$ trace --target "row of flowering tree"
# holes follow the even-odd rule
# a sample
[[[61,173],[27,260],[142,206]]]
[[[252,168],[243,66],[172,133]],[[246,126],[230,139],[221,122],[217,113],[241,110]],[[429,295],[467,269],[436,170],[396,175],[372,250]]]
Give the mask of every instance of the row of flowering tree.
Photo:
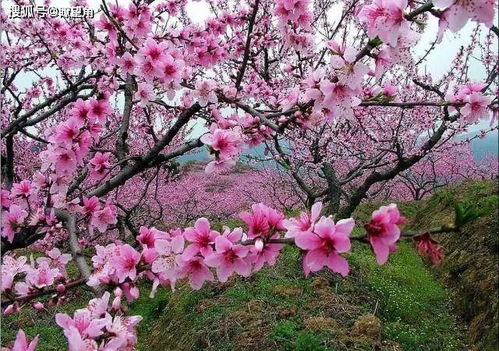
[[[277,260],[283,245],[295,245],[303,251],[303,268],[306,275],[326,268],[345,277],[350,269],[344,254],[350,251],[352,240],[372,246],[378,264],[385,264],[400,237],[417,238],[419,250],[439,262],[439,247],[429,234],[458,230],[457,225],[445,225],[420,234],[400,230],[404,219],[394,204],[375,211],[362,236],[351,236],[355,223],[350,214],[375,184],[386,181],[411,168],[431,152],[441,148],[466,127],[497,112],[497,98],[494,94],[497,65],[493,50],[497,28],[493,26],[495,0],[463,1],[347,0],[335,5],[329,1],[293,0],[205,1],[209,14],[201,25],[189,20],[186,0],[148,1],[135,0],[126,5],[102,1],[96,19],[43,17],[10,19],[6,9],[2,10],[2,168],[2,312],[9,315],[23,308],[43,309],[46,296],[50,304],[62,303],[68,291],[89,285],[97,296],[72,316],[56,314],[56,323],[63,328],[70,350],[133,350],[140,316],[125,316],[125,304],[139,297],[138,280],[151,282],[151,298],[160,286],[171,288],[183,278],[196,290],[212,279],[224,282],[232,275],[248,276]],[[198,218],[192,226],[161,231],[152,226],[172,201],[179,157],[206,146],[213,158],[206,166],[206,177],[234,166],[244,149],[266,144],[268,156],[286,168],[303,191],[310,211],[289,219],[277,210],[260,203],[240,215],[246,227],[214,231],[206,218]],[[418,69],[424,60],[415,61],[410,51],[425,29],[425,22],[439,20],[439,32],[435,34],[435,48],[444,33],[459,31],[468,20],[477,23],[470,47],[459,51],[449,73],[437,83]],[[466,71],[477,48],[486,75],[482,82],[469,82]],[[39,338],[29,341],[20,330],[12,350],[34,350]],[[326,189],[316,189],[309,181],[318,175],[326,180]],[[35,260],[19,254],[19,249],[42,252]],[[70,277],[65,269],[71,260],[80,274]],[[194,138],[196,126],[203,124],[209,131]],[[344,185],[353,181],[358,185],[347,193]],[[29,6],[29,1],[15,0],[16,6]],[[328,204],[323,217],[320,199]],[[87,6],[84,0],[75,0],[74,5]]]
[[[448,143],[444,148],[432,151],[411,167],[388,180],[378,182],[371,187],[364,197],[364,201],[389,201],[401,201],[420,200],[433,194],[443,187],[458,184],[468,180],[480,180],[493,179],[497,177],[497,156],[489,153],[483,155],[479,160],[472,150],[471,141],[486,134],[481,133],[476,136],[462,141]],[[274,199],[279,199],[287,195],[288,206],[292,204],[296,207],[300,205],[307,206],[310,200],[307,190],[312,188],[323,189],[318,198],[323,201],[329,201],[327,190],[328,184],[326,177],[321,173],[312,174],[304,172],[302,176],[309,183],[304,187],[288,167],[283,167],[274,167],[271,172],[264,168],[263,176],[270,176],[277,181],[282,192],[274,195]],[[350,192],[355,191],[365,178],[359,177],[354,181],[343,184],[343,197],[340,201],[346,201]],[[258,161],[267,159],[251,156],[251,160]],[[259,177],[256,172],[255,177]]]
[[[443,187],[461,183],[468,180],[480,180],[493,179],[497,177],[497,156],[489,154],[484,155],[483,159],[477,160],[469,145],[454,145],[449,149],[434,153],[429,154],[415,165],[407,170],[401,173],[394,179],[380,184],[372,189],[368,196],[375,199],[404,201],[411,200],[420,200],[433,194]]]

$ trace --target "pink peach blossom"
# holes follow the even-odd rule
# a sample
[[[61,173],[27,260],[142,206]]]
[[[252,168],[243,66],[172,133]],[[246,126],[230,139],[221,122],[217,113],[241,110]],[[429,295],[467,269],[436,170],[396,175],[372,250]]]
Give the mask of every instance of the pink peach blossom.
[[[235,245],[227,238],[223,236],[218,236],[215,240],[215,252],[204,259],[205,264],[211,267],[216,267],[218,280],[225,283],[234,272],[246,277],[250,275],[251,271],[251,267],[244,259],[247,255],[249,251],[249,247],[239,245]]]
[[[213,274],[205,263],[202,257],[196,256],[188,260],[184,260],[182,256],[177,256],[177,263],[179,267],[179,278],[188,277],[190,286],[195,290],[199,290],[203,285],[205,281],[213,281],[214,278]]]
[[[350,272],[347,260],[339,255],[350,251],[351,245],[349,236],[354,226],[354,220],[350,218],[339,221],[335,224],[331,218],[322,217],[316,224],[314,228],[314,232],[302,232],[295,237],[295,242],[297,246],[307,251],[303,263],[306,271],[316,272],[326,266],[333,271],[345,276]]]
[[[28,342],[26,335],[23,330],[19,329],[16,335],[16,338],[12,347],[13,348],[6,348],[2,347],[2,351],[35,351],[38,343],[39,341],[39,335],[36,336],[32,341]]]
[[[439,265],[443,258],[442,248],[440,244],[429,235],[429,233],[425,233],[414,237],[416,244],[416,248],[419,253],[424,256],[427,256],[433,265]]]
[[[120,282],[124,282],[128,278],[133,281],[136,277],[137,273],[137,265],[141,258],[141,254],[128,244],[124,244],[126,245],[119,246],[119,256],[114,257],[113,261],[117,276]]]
[[[323,207],[321,202],[318,202],[313,205],[311,209],[311,213],[302,212],[298,218],[293,218],[284,220],[283,224],[287,231],[285,235],[286,238],[290,238],[295,237],[300,234],[304,232],[313,232],[315,224],[319,218]]]
[[[196,82],[195,86],[195,90],[192,91],[192,95],[198,102],[202,107],[206,106],[210,103],[216,103],[218,100],[215,90],[217,84],[212,80],[205,80]]]
[[[212,246],[215,242],[215,239],[220,235],[217,231],[211,230],[209,221],[205,218],[199,218],[195,223],[194,227],[190,227],[185,229],[184,234],[185,239],[189,241],[191,244],[187,246],[182,256],[184,260],[189,260],[199,253],[205,257],[210,256],[213,252]]]
[[[282,213],[263,204],[261,203],[252,205],[252,212],[243,212],[238,216],[249,226],[248,235],[248,239],[254,239],[259,237],[266,238],[273,235],[277,231],[281,231],[286,229],[283,222],[284,216]]]
[[[15,233],[19,231],[20,226],[21,226],[28,215],[28,213],[17,205],[13,204],[9,208],[8,212],[2,215],[2,237],[6,237],[9,242],[13,242]]]
[[[400,230],[399,226],[405,222],[405,218],[400,213],[396,204],[391,204],[387,206],[381,206],[378,210],[374,211],[370,222],[365,225],[369,240],[376,256],[377,263],[381,265],[387,262],[390,251],[394,249],[394,247],[400,236]]]

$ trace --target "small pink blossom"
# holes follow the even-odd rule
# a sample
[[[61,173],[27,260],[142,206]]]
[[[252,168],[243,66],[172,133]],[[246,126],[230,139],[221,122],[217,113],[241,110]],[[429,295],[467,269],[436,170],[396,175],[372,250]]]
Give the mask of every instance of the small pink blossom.
[[[141,57],[146,60],[150,60],[150,61],[154,66],[159,67],[161,63],[165,58],[165,53],[167,50],[167,44],[163,41],[158,44],[154,39],[148,38],[144,44],[144,45],[138,52]]]
[[[494,18],[497,5],[495,0],[475,0],[471,1],[453,0],[433,0],[434,5],[445,10],[443,13],[449,29],[454,32],[456,32],[463,28],[469,19],[470,19],[476,22],[485,24],[489,29],[493,24]]]
[[[70,146],[76,141],[78,136],[80,132],[81,122],[78,118],[70,118],[67,122],[56,127],[55,132],[54,141],[59,145],[66,146]]]
[[[236,165],[236,160],[233,158],[228,158],[220,157],[210,162],[209,162],[205,168],[205,172],[208,174],[216,173],[220,173],[226,170],[231,168]]]
[[[127,52],[121,57],[120,61],[120,65],[121,69],[124,74],[133,74],[135,70],[137,65],[135,60],[133,56],[128,52]]]
[[[90,220],[90,226],[95,227],[102,233],[106,231],[109,225],[113,225],[117,223],[117,218],[116,207],[108,202],[101,210],[98,210],[93,213]]]
[[[419,253],[424,256],[427,256],[433,265],[439,265],[443,258],[442,248],[439,243],[430,236],[429,233],[425,233],[414,237],[416,244],[416,248]]]
[[[187,246],[183,254],[182,255],[183,259],[187,261],[191,259],[199,253],[205,257],[210,256],[213,252],[212,246],[215,242],[215,239],[220,235],[217,231],[211,230],[209,221],[205,218],[199,218],[195,223],[194,227],[190,227],[185,229],[184,234],[185,239],[188,240],[191,244]]]
[[[2,315],[7,316],[16,313],[18,313],[21,309],[18,302],[16,300],[15,302],[7,306],[3,312],[2,311]]]
[[[195,90],[192,91],[192,95],[198,102],[202,107],[206,106],[209,103],[217,103],[218,99],[215,91],[216,85],[215,81],[211,80],[200,81],[196,82],[195,86]]]
[[[126,317],[119,315],[115,315],[110,323],[106,327],[106,329],[111,336],[107,341],[102,347],[103,351],[124,350],[132,350],[136,348],[134,346],[137,340],[136,332],[135,328],[142,319],[142,316],[130,316]]]
[[[475,122],[479,119],[486,118],[490,117],[491,113],[488,107],[492,100],[490,97],[487,97],[480,93],[475,92],[465,97],[464,101],[466,102],[465,106],[461,108],[461,112],[464,117],[471,123]]]
[[[201,138],[201,140],[204,144],[209,146],[217,158],[230,158],[236,156],[240,151],[242,142],[240,134],[230,130],[220,129],[215,129],[213,132],[205,134]]]
[[[277,261],[278,256],[280,255],[280,250],[285,246],[281,244],[265,244],[261,249],[255,246],[251,248],[247,258],[247,261],[253,264],[253,271],[256,272],[260,270],[266,264],[273,266]]]
[[[325,80],[320,83],[320,90],[324,95],[324,99],[322,105],[329,110],[333,111],[339,107],[339,111],[345,112],[345,107],[354,107],[359,105],[361,101],[357,95],[357,91],[351,87],[347,84],[335,83]]]
[[[399,226],[405,223],[405,218],[400,213],[396,204],[391,204],[387,206],[381,206],[378,210],[374,211],[370,222],[365,225],[369,240],[376,256],[377,263],[381,265],[387,262],[391,250],[393,250],[400,236],[400,230]]]
[[[304,232],[313,232],[315,224],[319,218],[322,210],[322,203],[318,202],[313,205],[311,209],[311,213],[302,212],[298,218],[293,218],[284,220],[283,224],[287,231],[285,235],[286,238],[290,238],[295,237],[300,234]]]
[[[160,80],[164,83],[169,84],[173,82],[180,82],[182,75],[182,71],[185,64],[183,60],[179,59],[174,59],[171,55],[167,54],[161,64],[160,70],[163,74]]]
[[[252,205],[252,213],[248,212],[243,212],[238,216],[249,226],[248,235],[248,239],[254,239],[260,237],[264,239],[269,237],[276,233],[276,231],[281,231],[286,229],[283,222],[284,216],[282,213],[263,204],[261,203]]]
[[[247,255],[249,251],[249,248],[241,245],[234,245],[229,239],[224,236],[218,236],[215,240],[215,246],[216,252],[205,258],[204,262],[211,267],[216,267],[218,279],[222,282],[226,282],[231,275],[235,272],[245,277],[249,276],[251,273],[251,267],[244,259]]]
[[[95,338],[101,336],[103,333],[103,328],[108,322],[108,320],[103,318],[96,319],[92,316],[91,312],[87,309],[79,309],[74,312],[74,317],[72,318],[67,315],[68,314],[58,313],[56,314],[55,318],[58,325],[65,330],[73,327],[77,329],[81,336],[91,338]]]
[[[369,68],[364,64],[356,62],[357,50],[353,49],[352,47],[340,48],[338,44],[334,46],[339,50],[332,56],[330,61],[331,65],[336,71],[338,82],[342,84],[348,84],[353,87],[360,87],[361,84],[365,76],[369,71]]]
[[[407,0],[374,0],[371,4],[362,6],[357,16],[358,16],[359,20],[367,24],[368,34],[370,38],[374,38],[377,36],[386,43],[392,46],[396,46],[399,37],[404,35],[409,28],[409,23],[405,18],[404,10],[407,6]]]
[[[69,254],[62,254],[60,250],[57,248],[50,249],[52,250],[46,252],[47,256],[52,259],[52,261],[56,263],[56,265],[65,265],[70,261],[72,256]]]
[[[15,338],[14,345],[10,348],[2,347],[2,351],[35,351],[38,343],[39,342],[39,338],[38,334],[31,342],[28,342],[26,335],[23,330],[19,329],[16,335],[16,340]]]
[[[144,247],[153,248],[154,248],[156,240],[161,239],[170,239],[170,235],[167,233],[159,230],[153,227],[154,228],[148,228],[144,226],[141,226],[139,230],[139,236],[138,234],[137,239]]]
[[[128,302],[132,302],[139,298],[140,292],[136,284],[127,282],[123,283],[125,284],[121,284],[122,291]]]
[[[1,277],[0,281],[1,285],[1,292],[13,289],[14,279],[17,274],[25,272],[29,270],[30,266],[26,265],[27,257],[23,256],[16,258],[10,255],[4,255],[1,267]]]
[[[18,206],[13,204],[9,207],[9,211],[2,215],[2,222],[3,226],[2,231],[2,237],[6,237],[9,242],[13,242],[14,236],[19,230],[28,215],[28,213]]]
[[[109,160],[111,156],[111,152],[100,153],[102,152],[96,152],[93,158],[89,161],[90,165],[90,175],[91,179],[95,179],[100,180],[106,175],[108,170],[110,169],[111,165]]]
[[[17,183],[13,184],[11,191],[11,195],[26,198],[30,197],[33,193],[34,189],[30,181],[26,180],[24,180],[19,183]]]
[[[146,83],[140,83],[139,82],[137,91],[134,96],[135,99],[139,100],[140,105],[142,106],[146,106],[149,102],[149,101],[154,99],[155,95],[153,91],[154,87],[150,84]]]
[[[98,20],[95,21],[95,27],[98,29],[107,31],[108,35],[109,35],[110,39],[115,40],[117,39],[117,30],[113,24],[108,20],[106,15],[102,13]]]
[[[56,148],[47,149],[48,158],[57,174],[69,174],[73,172],[76,168],[77,164],[77,156],[73,150],[61,147]]]
[[[68,351],[79,351],[83,350],[88,351],[98,351],[98,347],[96,341],[92,339],[86,339],[82,337],[77,328],[73,326],[69,326],[68,328],[64,328],[64,334],[68,341]]]
[[[184,260],[182,256],[177,256],[177,263],[179,267],[179,278],[188,277],[190,286],[195,290],[199,290],[203,285],[205,281],[213,281],[214,277],[208,266],[204,262],[203,258],[198,256],[193,257],[188,260]]]
[[[119,246],[119,256],[114,257],[113,261],[117,276],[120,282],[124,282],[128,278],[134,281],[137,275],[137,265],[141,258],[141,254],[128,244],[124,244],[126,245]]]
[[[48,262],[50,266],[57,268],[63,276],[66,276],[66,272],[65,268],[69,261],[71,261],[72,257],[70,254],[62,254],[60,250],[58,248],[54,248],[46,252],[47,257],[41,257],[37,258],[37,263],[40,263],[44,261]]]
[[[108,101],[106,100],[100,100],[94,99],[90,101],[88,115],[89,118],[98,121],[104,121],[108,115],[112,112],[111,106],[110,106]]]
[[[41,288],[52,285],[54,283],[55,279],[61,276],[61,274],[58,268],[51,268],[48,261],[41,261],[36,268],[32,268],[27,272],[26,277],[26,281],[28,284],[37,288]]]
[[[325,265],[333,271],[345,276],[349,273],[348,261],[339,254],[349,252],[351,247],[350,238],[350,234],[354,226],[354,220],[350,218],[338,221],[335,225],[333,220],[329,218],[323,217],[315,224],[313,232],[303,232],[295,236],[295,242],[297,246],[307,251],[303,263],[306,274],[310,271],[315,272],[321,270]]]
[[[3,212],[4,209],[8,209],[12,202],[10,198],[10,193],[8,190],[2,189],[0,193],[0,204]]]
[[[74,104],[72,109],[71,110],[71,115],[79,121],[79,125],[83,125],[87,120],[90,109],[90,105],[89,102],[85,101],[84,100],[80,98]]]
[[[158,257],[154,259],[151,267],[151,271],[156,274],[160,282],[170,285],[173,288],[177,279],[178,273],[178,268],[176,264],[177,257],[182,253],[185,243],[183,235],[173,237],[171,240],[160,239],[156,240],[155,246],[155,250],[158,254]]]
[[[89,301],[87,308],[90,312],[93,317],[96,318],[104,317],[109,306],[110,293],[107,290],[101,297],[95,298]]]
[[[84,214],[91,215],[96,212],[100,209],[100,205],[99,200],[96,196],[94,196],[90,198],[83,197],[83,205],[82,210]]]

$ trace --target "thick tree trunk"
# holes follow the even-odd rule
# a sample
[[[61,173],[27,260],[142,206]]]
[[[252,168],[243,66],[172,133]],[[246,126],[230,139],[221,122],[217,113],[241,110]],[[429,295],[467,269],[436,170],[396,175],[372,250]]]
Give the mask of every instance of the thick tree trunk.
[[[5,150],[6,154],[4,157],[2,154],[2,172],[4,187],[9,191],[14,181],[14,154],[13,135],[8,135],[5,139]]]
[[[341,187],[338,179],[335,173],[331,164],[326,162],[322,168],[324,174],[328,185],[328,191],[327,196],[329,201],[327,203],[326,210],[326,214],[331,215],[338,213],[340,207],[341,193]]]

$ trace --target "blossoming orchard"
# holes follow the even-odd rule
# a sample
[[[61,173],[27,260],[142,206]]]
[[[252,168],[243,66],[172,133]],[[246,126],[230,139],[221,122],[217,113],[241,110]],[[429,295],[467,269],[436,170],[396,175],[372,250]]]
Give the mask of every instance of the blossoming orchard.
[[[194,290],[238,276],[249,277],[265,267],[276,264],[285,245],[298,246],[305,277],[325,269],[345,278],[352,269],[348,256],[354,242],[372,248],[372,258],[381,266],[391,259],[400,240],[412,240],[420,253],[437,265],[443,258],[437,235],[456,232],[466,219],[423,231],[404,230],[405,218],[395,203],[379,207],[365,224],[353,219],[352,212],[366,199],[422,198],[440,186],[463,179],[495,177],[496,159],[475,161],[469,147],[473,138],[458,138],[475,125],[485,125],[481,136],[495,131],[498,110],[497,87],[497,28],[494,24],[496,1],[424,0],[249,0],[239,1],[135,0],[127,2],[73,0],[70,6],[95,7],[95,18],[37,16],[10,19],[10,5],[24,7],[32,2],[17,0],[2,5],[1,106],[2,167],[1,302],[4,317],[30,308],[40,312],[68,301],[70,291],[89,288],[95,295],[86,308],[55,314],[55,322],[62,328],[70,350],[135,350],[140,315],[129,315],[127,306],[145,292],[153,300],[158,289],[171,289],[186,283]],[[424,68],[427,56],[441,47],[443,38],[454,38],[463,44],[456,52],[445,52],[451,63],[437,79]],[[16,339],[4,350],[33,351],[45,341],[19,330]],[[187,171],[183,157],[205,151],[210,158],[201,168]],[[223,218],[239,218],[242,227],[216,226]],[[191,18],[198,5],[207,12],[200,22]],[[424,37],[430,39],[422,54],[413,52]],[[470,77],[470,67],[481,72],[480,81]],[[47,1],[43,4],[57,7],[59,3]],[[472,32],[460,32],[465,24]]]

